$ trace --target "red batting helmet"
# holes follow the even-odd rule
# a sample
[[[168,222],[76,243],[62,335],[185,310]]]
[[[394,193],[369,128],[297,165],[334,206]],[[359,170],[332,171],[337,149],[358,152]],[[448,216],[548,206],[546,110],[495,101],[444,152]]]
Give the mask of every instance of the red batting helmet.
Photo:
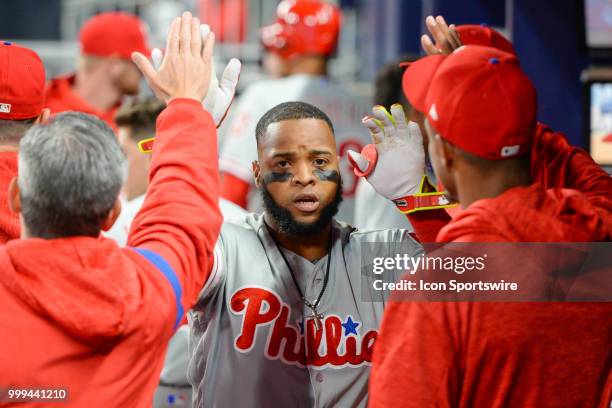
[[[302,55],[319,55],[328,56],[335,51],[339,34],[341,15],[340,10],[335,6],[319,0],[284,0],[278,5],[276,22],[262,28],[262,43],[267,50],[287,59]]]

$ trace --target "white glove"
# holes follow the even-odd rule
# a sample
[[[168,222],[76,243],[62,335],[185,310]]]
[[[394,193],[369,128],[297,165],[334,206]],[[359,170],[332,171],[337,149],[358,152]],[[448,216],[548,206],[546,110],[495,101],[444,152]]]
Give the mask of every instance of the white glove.
[[[360,154],[349,150],[349,160],[353,166],[357,175],[366,177],[366,179],[378,193],[391,200],[395,200],[414,195],[420,192],[425,170],[425,156],[422,136],[418,125],[413,122],[407,122],[404,111],[401,105],[395,103],[391,108],[391,115],[383,106],[375,106],[372,111],[373,117],[369,116],[363,119],[363,123],[370,131],[374,145],[367,145]]]
[[[202,103],[204,108],[211,114],[218,128],[225,118],[234,97],[241,70],[241,64],[238,59],[232,58],[228,63],[222,74],[220,83],[216,76],[214,59],[212,63],[211,79],[207,94]],[[156,48],[151,51],[151,57],[154,66],[157,70],[163,61],[163,53],[160,49]],[[210,27],[203,23],[200,27],[200,32],[204,40],[210,32]]]

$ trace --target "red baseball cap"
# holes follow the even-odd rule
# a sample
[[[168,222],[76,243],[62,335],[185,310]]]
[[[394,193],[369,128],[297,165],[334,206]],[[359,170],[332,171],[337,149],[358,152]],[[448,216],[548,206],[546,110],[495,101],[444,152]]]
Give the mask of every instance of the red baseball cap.
[[[483,24],[484,25],[460,25],[455,28],[460,38],[461,42],[465,45],[481,45],[499,49],[512,54],[516,54],[512,43],[505,38],[501,33]]]
[[[514,49],[511,43],[497,31],[484,25],[462,25],[456,26],[456,30],[459,34],[461,40],[464,45],[480,45],[495,48],[515,55]],[[415,75],[420,79],[418,83],[412,81],[407,77],[407,70],[403,77],[403,91],[411,105],[419,112],[425,112],[425,99],[432,78],[435,71],[429,64],[425,71]],[[441,64],[445,57],[442,55],[435,55],[436,62],[427,63],[437,65]],[[407,66],[411,66],[416,63],[406,63]],[[413,68],[412,71],[420,70],[418,68]]]
[[[45,79],[45,69],[40,57],[33,51],[10,42],[0,42],[0,119],[9,120],[17,120],[30,119],[39,116],[43,108]]]
[[[410,66],[405,74],[410,83],[420,83],[430,81],[423,110],[431,126],[446,140],[467,152],[486,159],[497,160],[520,156],[530,151],[536,124],[537,98],[535,89],[529,79],[522,71],[516,56],[494,48],[475,45],[467,45],[459,48],[441,62],[438,55],[423,58]]]
[[[80,36],[81,54],[103,57],[113,56],[114,55],[124,59],[130,59],[132,52],[139,52],[147,56],[150,54],[150,50],[147,39],[147,27],[139,18],[133,15],[121,12],[105,12],[97,15],[87,20],[81,29]]]

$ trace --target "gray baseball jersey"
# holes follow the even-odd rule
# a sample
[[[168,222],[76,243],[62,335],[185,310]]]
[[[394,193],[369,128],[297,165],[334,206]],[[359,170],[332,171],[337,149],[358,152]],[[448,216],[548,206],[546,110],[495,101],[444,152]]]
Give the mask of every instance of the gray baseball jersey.
[[[224,224],[215,251],[215,264],[196,306],[190,313],[191,338],[188,377],[194,388],[194,407],[293,407],[366,406],[368,380],[373,348],[382,316],[384,302],[364,301],[362,297],[361,251],[362,243],[377,242],[377,256],[393,256],[399,252],[417,257],[422,251],[421,247],[405,230],[395,229],[363,232],[333,220],[331,253],[313,263],[287,250],[282,250],[306,299],[313,302],[322,290],[328,257],[331,261],[328,284],[317,309],[325,316],[320,327],[310,316],[312,312],[301,300],[285,261],[263,221],[263,215],[249,214],[241,225]]]

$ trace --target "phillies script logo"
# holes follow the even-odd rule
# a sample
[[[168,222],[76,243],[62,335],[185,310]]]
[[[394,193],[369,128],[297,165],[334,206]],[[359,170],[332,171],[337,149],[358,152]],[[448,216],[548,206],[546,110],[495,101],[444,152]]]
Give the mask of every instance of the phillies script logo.
[[[231,296],[230,309],[234,314],[243,316],[241,331],[235,340],[234,346],[239,352],[246,353],[252,351],[257,330],[268,329],[268,336],[265,351],[266,358],[274,360],[279,359],[287,364],[317,367],[353,367],[370,364],[375,340],[378,334],[377,330],[371,330],[362,335],[359,334],[361,323],[353,320],[352,316],[347,316],[344,320],[335,315],[329,315],[322,319],[318,330],[313,319],[299,322],[295,325],[290,324],[290,309],[277,294],[268,289],[256,287],[247,287],[238,290]]]

